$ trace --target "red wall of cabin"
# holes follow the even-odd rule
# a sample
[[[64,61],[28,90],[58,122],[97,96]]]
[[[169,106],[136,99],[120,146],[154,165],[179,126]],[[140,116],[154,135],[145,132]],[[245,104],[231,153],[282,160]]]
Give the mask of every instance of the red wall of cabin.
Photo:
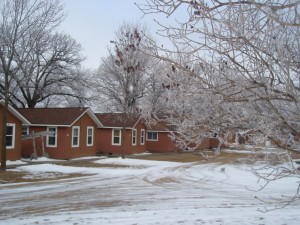
[[[138,123],[135,128],[137,133],[136,138],[136,145],[132,145],[132,129],[126,129],[125,136],[125,141],[124,148],[120,145],[112,145],[112,128],[102,128],[97,130],[97,149],[99,153],[104,154],[116,154],[121,155],[123,150],[125,155],[135,154],[140,153],[142,153],[146,151],[146,128],[143,123]],[[144,129],[145,133],[144,134],[144,145],[141,145],[141,129]]]
[[[80,157],[95,156],[97,151],[96,141],[97,127],[91,118],[85,113],[73,126],[80,126],[80,132],[79,147],[72,147],[72,127],[57,127],[57,147],[46,147],[47,138],[45,135],[44,140],[45,151],[49,156],[50,158],[61,159],[70,159]],[[33,139],[29,139],[22,142],[22,157],[29,157],[33,152]],[[94,127],[94,135],[93,146],[87,146],[87,126]],[[42,156],[42,141],[41,137],[35,137],[36,152],[38,156]],[[39,127],[35,126],[29,128],[30,135],[34,131],[35,133],[48,130],[46,126]]]
[[[19,160],[21,157],[21,139],[22,123],[20,120],[11,113],[8,110],[7,119],[7,123],[11,123],[15,124],[15,139],[14,148],[6,150],[6,159],[14,161],[15,160]],[[3,111],[3,107],[4,106],[0,105],[0,147],[1,149],[2,143],[2,123]],[[1,150],[0,152],[0,161],[1,159]]]

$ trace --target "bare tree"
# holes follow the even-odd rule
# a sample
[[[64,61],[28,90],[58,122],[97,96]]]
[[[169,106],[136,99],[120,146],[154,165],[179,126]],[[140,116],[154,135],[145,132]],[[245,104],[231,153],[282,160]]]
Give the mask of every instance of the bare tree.
[[[81,47],[70,35],[55,33],[56,34],[46,33],[32,40],[28,49],[18,49],[18,52],[22,54],[24,50],[27,55],[27,59],[23,63],[21,59],[17,59],[16,63],[20,65],[20,69],[14,78],[12,85],[14,89],[14,94],[11,99],[11,102],[22,107],[26,107],[33,108],[39,103],[46,101],[54,96],[71,96],[75,98],[83,98],[78,93],[72,90],[72,87],[76,82],[84,84],[83,79],[78,73],[74,73],[76,67],[84,59],[80,55]],[[24,40],[29,37],[23,37]]]
[[[110,41],[114,46],[113,50],[108,50],[108,56],[103,59],[95,78],[97,91],[101,100],[101,104],[106,103],[106,109],[110,111],[113,109],[122,113],[127,116],[121,117],[126,119],[128,115],[136,112],[138,104],[138,100],[144,96],[147,82],[147,71],[149,68],[150,57],[141,52],[141,43],[144,42],[146,29],[140,26],[127,23],[125,23],[116,31],[116,40]],[[124,137],[125,128],[124,126],[122,137]],[[124,147],[124,138],[122,138],[122,143]]]
[[[2,95],[5,101],[4,111],[2,121],[2,131],[1,162],[1,169],[6,170],[6,135],[7,112],[8,104],[13,94],[11,87],[12,84],[22,69],[25,64],[31,57],[30,52],[32,49],[32,44],[34,40],[44,33],[51,33],[56,28],[63,18],[62,6],[58,0],[43,1],[39,0],[34,1],[28,0],[16,0],[12,1],[8,0],[2,0],[0,4],[0,67]]]

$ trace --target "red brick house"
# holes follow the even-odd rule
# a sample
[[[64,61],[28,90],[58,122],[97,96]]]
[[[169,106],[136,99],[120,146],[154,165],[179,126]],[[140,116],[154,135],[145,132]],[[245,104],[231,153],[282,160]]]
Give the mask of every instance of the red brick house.
[[[8,107],[7,120],[7,124],[6,145],[6,159],[9,160],[19,160],[21,157],[21,140],[22,124],[29,124],[29,121],[24,117],[16,110],[12,107],[10,106]],[[0,102],[0,148],[2,145],[2,126],[3,108],[4,102],[2,99]],[[1,159],[1,151],[0,153],[0,161]]]
[[[30,126],[23,126],[23,131],[24,139],[22,143],[22,157],[29,157],[35,152],[39,157],[46,153],[50,158],[63,159],[70,159],[79,157],[92,156],[97,154],[97,143],[96,138],[97,128],[103,127],[101,123],[94,114],[91,109],[87,108],[73,107],[75,108],[45,108],[23,109],[17,110],[30,122]]]
[[[99,120],[103,124],[102,128],[97,130],[97,146],[99,153],[106,154],[118,154],[122,155],[122,153],[125,155],[146,152],[146,128],[144,124],[142,119],[138,116],[134,115],[127,116],[122,113],[96,113],[96,115]],[[125,135],[123,132],[123,127],[125,127]]]
[[[171,139],[171,132],[176,135],[176,130],[171,126],[162,121],[159,121],[159,122],[151,124],[146,123],[147,131],[146,137],[146,141],[147,151],[155,153],[172,152],[179,151],[183,149],[181,149],[177,147],[175,141]],[[218,142],[219,143],[218,139],[213,136],[212,136],[208,138],[204,138],[201,143],[193,144],[189,144],[189,148],[196,150],[200,150],[219,147],[218,146]]]
[[[147,151],[155,153],[172,152],[179,150],[176,145],[174,141],[172,140],[169,133],[175,130],[172,127],[167,125],[163,122],[156,122],[158,123],[149,124],[151,123],[146,123],[146,130],[147,128],[146,137],[146,141]]]

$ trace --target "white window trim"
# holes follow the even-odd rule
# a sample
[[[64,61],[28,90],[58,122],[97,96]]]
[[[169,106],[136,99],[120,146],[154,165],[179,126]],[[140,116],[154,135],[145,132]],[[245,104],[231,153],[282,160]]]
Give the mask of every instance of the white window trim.
[[[53,145],[49,145],[49,135],[47,135],[47,138],[46,147],[55,148],[57,147],[57,138],[58,134],[57,136],[58,131],[57,127],[53,126],[49,126],[48,128],[47,126],[47,131],[51,131],[48,129],[53,128],[55,128],[55,144]]]
[[[149,141],[158,141],[158,132],[154,131],[147,131],[146,140]],[[148,133],[157,133],[157,139],[148,139]]]
[[[72,133],[71,146],[74,147],[79,147],[80,143],[80,127],[78,126],[73,126],[72,129]],[[74,130],[77,129],[78,129],[78,142],[75,146],[73,142],[74,134]]]
[[[143,129],[141,129],[140,136],[140,144],[143,145],[145,144],[145,130]]]
[[[6,146],[6,149],[14,149],[15,147],[15,129],[16,125],[13,123],[7,123],[7,126],[9,126],[13,127],[12,138],[12,145],[10,146]]]
[[[136,146],[137,144],[137,129],[132,129],[132,146]],[[134,136],[135,138],[135,143],[133,142],[134,140]],[[134,135],[135,132],[135,137]]]
[[[112,129],[112,145],[116,145],[120,146],[121,145],[121,141],[122,133],[120,129]],[[115,130],[119,131],[120,137],[119,135],[120,139],[119,137],[119,143],[114,143],[114,132]]]
[[[87,129],[87,133],[86,146],[93,146],[94,144],[94,127],[90,126],[88,126]],[[88,132],[91,128],[92,132],[92,143],[89,144],[88,142],[89,138],[89,132]]]

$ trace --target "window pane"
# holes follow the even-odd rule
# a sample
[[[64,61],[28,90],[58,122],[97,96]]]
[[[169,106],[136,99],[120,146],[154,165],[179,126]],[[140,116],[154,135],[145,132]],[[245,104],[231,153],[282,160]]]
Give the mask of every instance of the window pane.
[[[119,136],[120,130],[114,130],[114,137]]]
[[[157,133],[155,132],[151,134],[153,135],[152,139],[153,137],[153,140],[157,140]]]
[[[11,136],[6,136],[6,146],[7,146],[9,147],[13,145],[13,137]]]
[[[51,145],[55,145],[55,137],[50,136],[48,140],[48,144]]]
[[[8,135],[13,135],[13,126],[7,126],[6,133]]]
[[[88,144],[92,144],[92,136],[89,136],[88,139]]]
[[[118,137],[114,137],[113,141],[114,139],[114,144],[119,144],[120,142],[119,143],[120,138]]]
[[[147,132],[147,139],[151,140],[152,138],[152,133],[151,132]]]
[[[78,145],[78,137],[73,137],[73,145]]]
[[[141,144],[144,144],[144,130],[141,130]]]
[[[78,130],[78,128],[74,128],[73,133],[73,135],[77,137],[78,135],[79,128]]]

